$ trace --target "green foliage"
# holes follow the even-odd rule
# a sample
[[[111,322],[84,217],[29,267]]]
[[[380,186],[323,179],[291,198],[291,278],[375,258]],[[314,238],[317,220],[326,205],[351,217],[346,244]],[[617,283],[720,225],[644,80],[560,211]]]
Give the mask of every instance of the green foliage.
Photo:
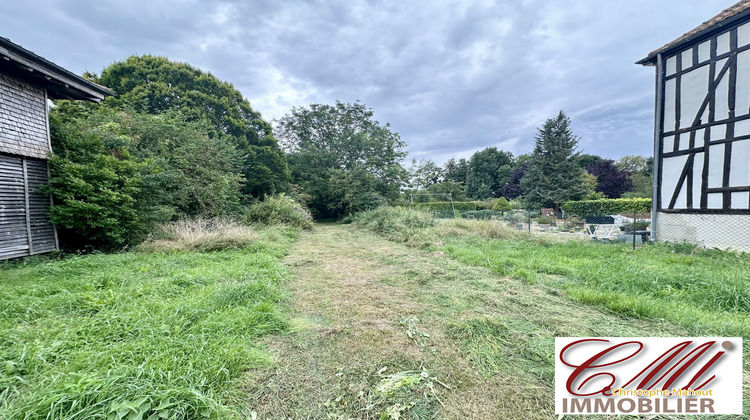
[[[571,214],[575,214],[581,216],[599,216],[619,214],[646,213],[650,212],[652,203],[650,198],[633,198],[631,199],[607,199],[576,201],[570,201],[563,204],[562,209]]]
[[[171,253],[127,253],[70,257],[63,260],[29,265],[0,266],[0,362],[0,419],[19,419],[205,419],[241,418],[240,410],[251,403],[241,383],[248,370],[265,366],[273,360],[259,345],[260,337],[282,333],[289,327],[281,304],[286,297],[282,287],[287,274],[280,260],[298,231],[290,228],[273,228],[258,233],[257,240],[250,249],[208,253],[185,252]]]
[[[501,151],[494,147],[489,147],[473,154],[468,164],[468,170],[466,180],[466,195],[472,198],[482,200],[491,197],[497,197],[501,195],[501,189],[506,182],[513,163],[513,155],[509,152]]]
[[[653,181],[653,157],[638,156],[632,155],[627,155],[617,160],[616,164],[619,169],[628,171],[631,175],[632,186],[630,190],[622,195],[623,198],[651,198],[653,193],[652,189]]]
[[[449,202],[435,202],[415,203],[412,205],[416,208],[426,210],[450,210],[454,209],[458,211],[474,211],[479,208],[480,202],[475,201],[471,201],[463,202],[454,201],[453,203]]]
[[[525,280],[532,278],[545,281],[547,285],[563,289],[580,301],[630,316],[666,319],[684,327],[692,334],[718,334],[726,336],[747,336],[750,332],[750,290],[746,286],[750,264],[749,256],[722,252],[697,250],[693,247],[683,251],[683,246],[660,243],[633,250],[626,244],[608,244],[574,241],[539,244],[523,238],[501,240],[471,235],[438,237],[444,244],[441,250],[465,263],[486,267],[503,276],[510,276]]]
[[[388,124],[382,125],[373,119],[373,111],[360,103],[347,104],[336,101],[335,105],[312,104],[308,107],[293,108],[291,112],[278,121],[278,136],[287,151],[294,183],[310,198],[309,206],[317,217],[334,217],[375,207],[385,202],[397,200],[405,172],[400,163],[406,154],[404,150],[405,144],[396,133],[392,132]]]
[[[236,150],[223,135],[209,139],[206,126],[197,121],[188,123],[180,113],[170,112],[158,115],[140,114],[66,102],[61,102],[50,114],[51,135],[55,154],[51,161],[51,179],[46,191],[54,196],[56,204],[51,211],[52,221],[63,227],[61,235],[67,247],[78,249],[86,247],[119,247],[139,239],[157,223],[164,223],[177,216],[217,216],[236,212],[240,206],[242,181],[241,160]]]
[[[575,160],[578,166],[583,169],[586,170],[590,165],[594,164],[603,159],[601,156],[589,154],[582,153],[577,156]]]
[[[538,224],[551,224],[555,222],[555,220],[553,217],[544,215],[542,215],[538,217],[537,216],[536,220]]]
[[[164,57],[146,55],[130,57],[124,61],[115,63],[103,70],[101,76],[92,76],[94,81],[110,88],[117,93],[116,97],[109,98],[103,102],[104,106],[120,109],[134,109],[139,112],[158,114],[171,110],[178,110],[190,121],[207,121],[213,129],[210,137],[225,135],[245,158],[241,169],[246,179],[245,192],[257,196],[285,190],[289,178],[289,174],[283,153],[279,148],[273,136],[270,124],[262,119],[261,115],[252,109],[248,101],[230,84],[185,63],[173,62]]]
[[[505,197],[500,197],[495,203],[492,209],[492,210],[497,211],[508,211],[512,209],[512,207],[510,203]]]
[[[547,120],[540,129],[536,137],[534,150],[530,160],[531,165],[522,179],[521,184],[525,194],[525,201],[529,207],[557,207],[563,202],[582,198],[586,191],[582,176],[584,170],[578,165],[576,149],[578,139],[573,134],[570,128],[570,120],[561,110],[557,117]]]
[[[417,161],[418,160],[412,158],[411,165],[408,169],[409,177],[409,187],[416,190],[429,188],[431,186],[440,182],[444,174],[444,170],[433,161],[429,159]]]
[[[451,194],[452,199],[456,201],[469,201],[465,194],[465,189],[462,185],[452,181],[444,181],[429,186],[428,189],[429,193],[434,194]]]
[[[461,217],[467,219],[472,219],[487,220],[500,217],[500,213],[495,211],[486,209],[484,210],[470,211],[466,211],[461,213]]]
[[[50,128],[56,152],[50,160],[50,181],[41,190],[55,197],[55,204],[50,211],[50,220],[58,226],[62,238],[68,240],[68,245],[76,248],[91,247],[121,247],[144,230],[138,219],[136,198],[143,183],[139,175],[144,165],[136,160],[125,147],[107,146],[100,137],[92,133],[81,133],[74,126],[60,124],[59,116],[53,113],[50,118]]]
[[[359,213],[355,217],[355,223],[360,226],[377,233],[398,241],[403,242],[409,241],[414,235],[419,235],[424,229],[435,225],[435,219],[429,212],[417,209],[405,207],[388,207],[384,206],[377,209]]]
[[[266,197],[264,200],[252,205],[248,210],[246,214],[247,220],[253,223],[259,223],[267,225],[276,224],[282,224],[307,229],[312,229],[313,225],[312,217],[307,209],[283,193],[277,195]]]
[[[463,158],[456,160],[455,158],[451,158],[443,165],[444,176],[444,180],[456,183],[465,186],[469,168],[469,164],[467,160]]]

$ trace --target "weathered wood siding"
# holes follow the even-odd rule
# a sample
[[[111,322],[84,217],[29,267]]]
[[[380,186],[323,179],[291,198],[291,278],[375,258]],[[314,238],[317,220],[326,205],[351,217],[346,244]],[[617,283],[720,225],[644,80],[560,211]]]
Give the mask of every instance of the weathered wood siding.
[[[30,158],[0,154],[0,260],[31,255],[51,251],[57,249],[57,242],[55,229],[48,219],[48,214],[50,207],[50,198],[38,191],[38,187],[47,181],[48,170],[46,161]]]
[[[7,76],[0,74],[0,152],[16,155],[44,159],[50,150],[47,115],[47,100],[44,90]]]
[[[48,180],[48,168],[45,159],[50,150],[46,91],[0,73],[0,260],[42,253],[57,249],[56,231],[49,221],[50,198],[39,192],[37,188]]]
[[[30,255],[30,251],[25,206],[25,190],[23,163],[23,158],[0,155],[0,259],[4,259]]]

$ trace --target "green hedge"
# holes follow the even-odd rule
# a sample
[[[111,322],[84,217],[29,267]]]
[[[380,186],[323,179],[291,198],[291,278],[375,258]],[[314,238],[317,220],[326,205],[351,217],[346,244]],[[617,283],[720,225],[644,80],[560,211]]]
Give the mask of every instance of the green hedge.
[[[428,210],[452,210],[454,207],[456,211],[473,211],[477,210],[481,202],[473,201],[469,201],[465,202],[453,202],[453,207],[451,206],[451,202],[435,202],[419,203],[415,203],[412,205],[416,208]],[[413,204],[407,204],[404,206],[410,206]]]
[[[501,212],[490,210],[479,210],[475,211],[468,211],[461,213],[461,218],[488,220],[486,219],[498,218],[501,216]]]
[[[614,215],[614,214],[647,213],[651,211],[651,206],[652,200],[649,198],[631,198],[627,199],[608,199],[575,201],[568,201],[561,206],[564,211],[581,216]]]
[[[454,212],[453,210],[432,210],[431,212],[434,217],[440,219],[442,219],[460,217],[460,213],[458,211]]]

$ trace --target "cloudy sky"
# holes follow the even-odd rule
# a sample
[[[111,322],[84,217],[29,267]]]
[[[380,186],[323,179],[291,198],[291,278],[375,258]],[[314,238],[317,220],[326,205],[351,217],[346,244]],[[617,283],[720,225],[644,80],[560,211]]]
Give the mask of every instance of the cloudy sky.
[[[629,154],[650,155],[653,126],[654,68],[635,66],[634,62],[733,4],[733,0],[575,0],[415,1],[341,0],[313,1],[239,0],[4,0],[0,2],[0,35],[81,75],[84,71],[99,72],[106,66],[135,54],[153,54],[192,64],[234,84],[269,121],[282,116],[295,106],[360,100],[374,110],[377,121],[388,123],[407,143],[411,157],[442,162],[451,157],[468,157],[475,151],[492,145],[519,154],[531,151],[537,127],[562,109],[571,117],[582,151],[613,158]]]

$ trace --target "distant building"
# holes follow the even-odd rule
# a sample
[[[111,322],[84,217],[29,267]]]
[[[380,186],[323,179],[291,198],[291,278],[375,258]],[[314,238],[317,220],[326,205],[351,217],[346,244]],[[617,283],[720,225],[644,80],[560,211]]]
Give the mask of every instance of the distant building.
[[[703,246],[750,252],[750,0],[742,0],[675,40],[651,53],[636,63],[656,67],[656,100],[654,154],[654,190],[652,229],[655,240],[694,243]]]
[[[52,200],[36,190],[48,180],[48,166],[46,160],[51,148],[48,118],[48,99],[73,99],[99,102],[113,93],[106,88],[84,79],[0,36],[0,260],[48,252],[58,248],[56,231],[47,216]]]

